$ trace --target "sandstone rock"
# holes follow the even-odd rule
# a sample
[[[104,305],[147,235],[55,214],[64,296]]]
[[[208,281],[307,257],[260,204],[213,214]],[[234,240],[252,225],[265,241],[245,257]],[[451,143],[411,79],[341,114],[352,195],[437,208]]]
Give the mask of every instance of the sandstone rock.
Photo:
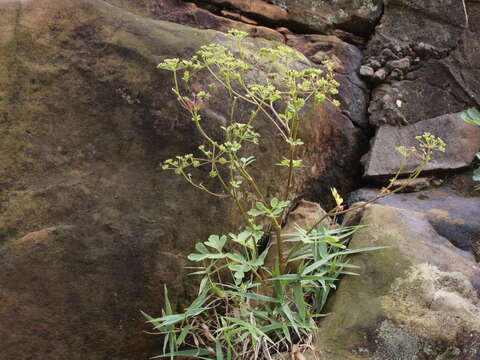
[[[250,1],[236,0],[206,0],[198,4],[214,4],[221,7],[226,7],[238,9],[247,15],[273,24],[284,25],[303,31],[325,34],[337,28],[356,34],[364,36],[368,36],[372,31],[381,14],[382,8],[382,2],[379,0],[362,0],[354,2],[343,0],[333,2],[310,0],[273,0],[269,1],[257,0]]]
[[[458,0],[453,2],[445,0],[436,2],[400,0],[386,1],[381,22],[368,45],[367,55],[370,62],[374,59],[384,62],[387,53],[399,59],[407,57],[412,65],[406,77],[398,72],[389,77],[390,84],[383,84],[373,90],[369,111],[371,124],[378,127],[385,121],[392,125],[399,125],[398,118],[404,118],[409,124],[448,113],[459,112],[470,106],[480,106],[480,94],[478,90],[478,80],[480,76],[480,64],[476,50],[480,43],[480,30],[477,25],[480,21],[480,4],[476,2]],[[385,101],[399,96],[404,100],[404,106],[397,110],[399,116],[391,117],[386,116],[384,109],[390,109],[394,105]],[[390,95],[385,99],[385,94]]]
[[[296,23],[301,27],[322,33],[331,28],[338,28],[356,34],[364,36],[368,36],[372,31],[381,14],[382,8],[381,1],[361,1],[355,2],[343,0],[332,2],[309,0],[286,1],[276,0],[273,3],[283,4],[288,12],[289,20]]]
[[[160,315],[163,284],[167,285],[176,308],[186,304],[195,292],[193,279],[185,277],[184,262],[194,243],[212,233],[229,232],[238,222],[230,205],[197,191],[172,174],[160,171],[159,163],[166,158],[194,151],[198,140],[191,122],[171,94],[171,74],[157,70],[156,65],[165,58],[191,56],[199,46],[213,41],[228,44],[226,37],[218,32],[200,30],[148,18],[129,1],[119,1],[114,5],[98,0],[9,0],[0,3],[0,130],[4,135],[0,145],[0,176],[2,180],[0,216],[0,304],[0,333],[1,359],[112,359],[119,360],[148,358],[159,339],[145,335],[141,330],[150,330],[138,310]],[[321,195],[333,184],[348,188],[355,180],[356,159],[362,148],[363,137],[350,121],[332,106],[321,106],[305,122],[303,158],[310,166],[299,175],[297,192],[309,191]],[[269,171],[283,145],[268,122],[260,122],[259,129],[266,143],[257,151],[259,183],[273,194],[279,191],[276,169]],[[212,101],[204,122],[206,130],[218,135],[218,125],[225,117],[225,98]],[[248,40],[244,47],[249,51],[272,44],[265,40]]]
[[[392,185],[392,189],[403,189],[398,192],[404,193],[417,192],[434,186],[438,186],[442,184],[443,180],[433,177],[419,177],[413,180],[403,179],[398,179],[394,181]]]
[[[262,26],[253,26],[255,21],[243,15],[254,16],[261,23],[265,21],[265,16],[269,16],[269,24],[282,23],[282,8],[259,0],[253,2],[212,0],[208,3],[212,6],[221,6],[210,11],[197,6],[193,3],[179,2],[175,0],[104,0],[119,6],[126,7],[131,11],[155,18],[174,22],[204,29],[214,29],[225,32],[233,28],[245,31],[251,36],[284,42],[302,52],[313,62],[319,64],[328,57],[335,61],[336,65],[337,77],[343,89],[339,95],[343,113],[357,125],[363,128],[368,127],[367,110],[367,103],[370,92],[365,83],[358,77],[357,72],[362,60],[362,54],[360,50],[351,44],[339,39],[338,29],[333,32],[338,36],[310,35],[294,35],[287,27],[280,27],[275,30]],[[228,10],[218,10],[224,6],[236,9],[235,12]],[[269,12],[278,14],[274,17],[267,15]],[[354,42],[349,34],[347,41]],[[262,6],[270,10],[261,11]],[[221,13],[225,16],[219,16],[214,13]],[[277,9],[280,13],[275,12],[273,8]]]
[[[225,32],[231,29],[238,29],[246,32],[252,37],[259,37],[280,42],[284,42],[284,38],[282,34],[268,27],[255,25],[256,21],[249,17],[238,11],[234,12],[227,9],[215,9],[216,13],[200,7],[193,3],[174,0],[102,0],[114,5],[126,9],[142,16],[186,25],[202,29],[213,29]]]
[[[380,127],[375,136],[365,167],[364,176],[369,177],[390,176],[397,172],[402,157],[394,148],[398,146],[405,146],[409,147],[417,145],[415,137],[427,132],[443,139],[446,144],[446,153],[435,152],[431,160],[423,170],[427,171],[450,170],[469,166],[480,146],[480,128],[467,123],[457,114],[449,114],[426,120],[400,128],[387,125]],[[406,174],[420,164],[418,158],[410,157],[401,173]]]
[[[375,72],[373,68],[369,66],[364,65],[360,67],[360,75],[368,78],[372,78]]]
[[[237,9],[243,13],[255,16],[258,18],[264,19],[270,22],[286,22],[288,15],[287,11],[280,7],[262,0],[242,1],[244,0],[207,0],[208,4],[209,3],[217,4],[223,6],[228,6]]]
[[[459,195],[449,188],[445,186],[437,189],[425,190],[415,193],[395,194],[379,200],[377,203],[382,205],[419,212],[423,213],[438,234],[449,240],[452,244],[461,249],[472,253],[473,255],[480,256],[480,225],[478,221],[478,214],[480,210],[480,198],[476,197],[468,197]],[[374,197],[378,192],[377,190],[365,188],[349,194],[348,202],[353,203],[359,201],[366,201]]]
[[[410,60],[408,57],[397,60],[392,60],[387,63],[387,67],[394,69],[407,70],[410,66]]]
[[[361,51],[356,47],[341,40],[334,36],[314,35],[286,35],[287,44],[301,52],[313,62],[319,64],[327,58],[334,62],[336,78],[340,83],[341,90],[338,97],[341,103],[341,111],[356,125],[364,128],[368,127],[367,110],[367,104],[369,96],[369,90],[366,84],[358,75],[358,71],[363,57]]]
[[[318,346],[322,354],[321,360],[348,359],[394,360],[419,358],[429,360],[442,359],[454,352],[452,359],[477,360],[480,341],[480,267],[474,261],[471,255],[456,248],[436,232],[423,214],[379,205],[369,205],[365,210],[361,223],[366,226],[355,234],[351,243],[352,249],[373,246],[389,246],[385,249],[356,255],[352,258],[354,264],[361,266],[360,276],[343,278],[326,311],[334,313],[322,321],[319,333]]]
[[[383,68],[380,69],[376,71],[375,72],[373,76],[373,80],[377,82],[383,82],[386,78],[388,74],[386,70]]]
[[[299,232],[299,228],[306,230],[308,230],[318,222],[326,213],[318,203],[302,200],[297,205],[294,210],[289,213],[286,223],[282,229],[282,239],[284,241],[284,252],[288,252],[288,250],[295,245],[295,243],[285,241],[295,236],[295,234]],[[271,249],[266,259],[266,264],[268,264],[269,268],[273,268],[275,264],[275,260],[277,251],[276,241],[272,240],[271,245]],[[321,222],[327,227],[335,226],[333,222],[330,218],[326,218]]]

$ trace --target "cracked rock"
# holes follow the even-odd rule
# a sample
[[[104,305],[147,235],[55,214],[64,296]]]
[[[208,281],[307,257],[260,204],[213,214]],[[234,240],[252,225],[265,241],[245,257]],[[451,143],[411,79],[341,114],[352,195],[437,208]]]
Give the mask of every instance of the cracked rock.
[[[386,125],[379,127],[374,139],[365,167],[364,177],[390,177],[397,172],[402,157],[394,148],[398,146],[412,147],[417,145],[415,137],[427,132],[443,139],[447,145],[445,153],[435,152],[432,156],[432,160],[425,166],[425,171],[433,171],[459,169],[470,165],[480,147],[480,128],[465,122],[458,113],[456,114],[449,114],[426,120],[402,127],[398,127]],[[401,174],[406,174],[418,166],[420,160],[415,157],[409,157]]]

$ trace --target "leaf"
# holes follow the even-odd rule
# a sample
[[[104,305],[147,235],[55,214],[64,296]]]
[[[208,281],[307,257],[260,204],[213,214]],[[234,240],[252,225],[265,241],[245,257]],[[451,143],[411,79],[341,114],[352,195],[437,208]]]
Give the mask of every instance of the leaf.
[[[215,345],[216,360],[222,360],[224,359],[223,352],[221,344],[222,343],[218,340],[216,340]]]
[[[246,298],[260,301],[265,302],[281,303],[281,301],[275,298],[264,295],[253,293],[243,293],[232,291],[226,291],[226,293],[235,296],[245,297]]]
[[[167,315],[154,319],[149,322],[153,323],[153,324],[155,328],[160,330],[167,326],[172,325],[184,320],[185,318],[185,314],[173,314],[171,315]]]
[[[163,358],[177,356],[190,356],[197,357],[210,355],[209,351],[205,349],[195,349],[193,350],[185,350],[173,352],[156,356],[152,357],[151,359]]]
[[[290,322],[290,326],[294,328],[295,331],[299,337],[301,336],[298,329],[294,316],[289,307],[286,303],[282,303],[281,307],[282,311]]]
[[[270,204],[272,208],[274,208],[278,206],[279,200],[279,199],[275,197],[271,199]]]
[[[196,262],[201,261],[207,259],[221,259],[225,257],[225,254],[211,254],[213,253],[203,254],[193,253],[187,256],[187,258],[191,261],[195,261]]]
[[[264,212],[256,209],[251,209],[246,213],[250,216],[254,217],[264,214]]]
[[[191,329],[191,327],[187,325],[182,328],[180,333],[176,341],[176,346],[179,347],[182,345],[186,337],[190,331]]]
[[[209,279],[207,275],[206,277],[202,278],[199,288],[198,295],[200,295],[205,291],[203,290],[208,289],[207,286],[208,284],[209,286]]]
[[[165,311],[167,315],[169,315],[173,314],[173,313],[169,299],[168,295],[168,291],[166,285],[164,285],[164,291]]]
[[[198,252],[202,254],[206,254],[210,252],[209,251],[205,246],[204,244],[200,242],[200,243],[195,244],[195,248]]]
[[[225,316],[225,318],[234,323],[241,326],[242,327],[249,331],[252,336],[252,340],[256,341],[258,336],[264,336],[269,342],[273,343],[273,341],[264,333],[262,331],[251,324],[243,320],[231,317]]]
[[[220,236],[216,235],[210,235],[208,239],[209,240],[205,242],[205,246],[206,245],[217,250],[220,254],[227,240],[226,236],[224,235]]]
[[[477,109],[473,108],[470,108],[462,113],[461,116],[462,119],[470,124],[480,126],[480,113]]]
[[[282,329],[285,337],[289,342],[290,343],[292,343],[292,339],[291,338],[289,329],[288,325],[284,322],[282,325]]]
[[[244,264],[247,263],[246,259],[242,256],[240,254],[234,253],[226,253],[225,256],[231,260],[236,262]]]
[[[257,209],[261,210],[263,212],[268,212],[268,210],[264,204],[265,203],[260,202],[256,202],[256,205]]]
[[[266,256],[268,252],[267,248],[260,256],[254,259],[250,262],[251,265],[255,267],[262,266],[264,263]]]
[[[297,282],[293,284],[293,298],[296,306],[298,310],[300,316],[303,321],[307,320],[306,319],[307,311],[307,306],[305,302],[304,295],[301,284],[301,282]]]
[[[473,177],[472,177],[474,181],[480,181],[480,166],[479,168],[475,169],[473,175]]]
[[[357,249],[353,249],[343,250],[336,253],[331,254],[328,256],[310,265],[305,268],[302,274],[304,275],[308,274],[322,266],[323,266],[330,260],[341,255],[345,255],[365,252],[378,250],[386,248],[388,248],[384,246],[376,246],[378,247],[361,248]]]

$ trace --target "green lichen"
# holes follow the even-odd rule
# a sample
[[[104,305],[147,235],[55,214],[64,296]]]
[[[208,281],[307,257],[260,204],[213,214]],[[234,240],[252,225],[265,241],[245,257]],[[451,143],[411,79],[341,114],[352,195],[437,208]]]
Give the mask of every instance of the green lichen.
[[[378,340],[379,344],[377,350],[371,360],[380,360],[384,359],[395,360],[408,360],[417,359],[417,355],[425,349],[429,347],[424,340],[415,335],[395,326],[390,320],[384,320],[378,330]]]

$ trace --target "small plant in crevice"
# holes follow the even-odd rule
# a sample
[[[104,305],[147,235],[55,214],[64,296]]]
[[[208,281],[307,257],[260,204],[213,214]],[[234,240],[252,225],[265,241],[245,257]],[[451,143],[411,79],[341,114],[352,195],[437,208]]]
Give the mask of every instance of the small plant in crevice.
[[[356,266],[349,263],[347,257],[352,254],[381,249],[377,247],[351,250],[347,248],[349,238],[359,227],[328,226],[324,220],[358,209],[361,205],[346,209],[338,192],[333,188],[331,193],[337,205],[308,229],[298,227],[296,233],[284,234],[282,228],[295,194],[295,180],[298,170],[306,166],[299,157],[299,148],[304,144],[299,135],[308,112],[324,101],[339,107],[338,101],[333,98],[339,85],[334,78],[332,65],[326,61],[321,68],[296,69],[295,62],[303,57],[288,47],[263,48],[253,53],[243,44],[245,33],[233,29],[229,34],[232,40],[231,48],[217,44],[202,46],[190,60],[166,59],[158,68],[172,72],[174,83],[173,92],[181,106],[190,114],[192,122],[202,139],[196,154],[179,155],[163,162],[163,169],[176,173],[193,186],[211,195],[232,200],[243,222],[239,232],[214,235],[195,245],[196,251],[187,258],[198,265],[192,274],[201,277],[197,298],[181,313],[174,313],[166,288],[162,317],[144,316],[163,337],[163,353],[154,358],[177,358],[182,356],[203,359],[271,359],[274,354],[288,352],[300,359],[301,350],[314,349],[312,338],[326,301],[338,278],[343,275],[355,275]],[[260,122],[269,121],[273,130],[285,143],[285,152],[271,165],[284,169],[284,186],[277,196],[268,196],[251,171],[255,166],[254,148],[263,141],[256,126]],[[393,179],[371,202],[398,191],[409,185],[422,171],[434,151],[444,151],[445,143],[427,132],[417,138],[419,146],[415,148],[397,147],[404,160]],[[228,94],[228,120],[214,133],[208,133],[201,112],[219,87]],[[417,155],[420,160],[417,168],[411,173],[403,186],[393,189],[393,184],[401,175],[406,158]],[[217,187],[199,182],[191,172],[204,167]],[[202,90],[193,80],[199,77],[212,79]],[[265,70],[252,76],[252,64]],[[241,103],[250,107],[250,114],[240,109]],[[261,247],[261,240],[270,237],[269,245]]]
[[[462,119],[469,123],[473,125],[480,126],[480,111],[474,108],[471,108],[466,111],[462,113]],[[480,182],[480,167],[478,167],[478,168],[474,170],[473,176],[473,180],[479,182]],[[480,184],[475,186],[476,191],[480,191]],[[480,152],[476,154],[476,156],[480,161]]]

